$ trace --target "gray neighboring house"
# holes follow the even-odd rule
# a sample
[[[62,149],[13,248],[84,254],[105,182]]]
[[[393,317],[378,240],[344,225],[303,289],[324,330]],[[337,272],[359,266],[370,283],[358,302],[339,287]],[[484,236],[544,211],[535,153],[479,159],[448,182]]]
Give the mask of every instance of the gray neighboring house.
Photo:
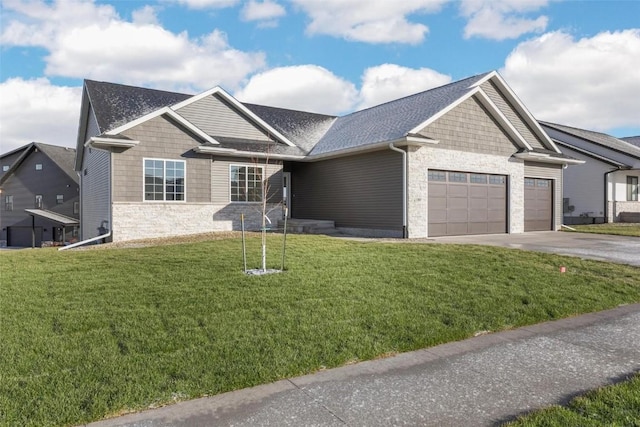
[[[631,136],[629,137],[625,137],[619,138],[622,140],[638,147],[640,147],[640,136]]]
[[[238,229],[240,214],[246,215],[249,226],[255,228],[260,220],[258,206],[265,196],[274,222],[283,217],[283,204],[292,219],[331,220],[338,229],[361,235],[418,238],[447,235],[506,233],[559,229],[562,221],[562,174],[564,165],[582,163],[563,154],[497,72],[489,72],[347,115],[338,117],[239,102],[219,87],[194,96],[88,80],[84,83],[75,168],[80,173],[82,239],[103,237],[112,241]],[[258,187],[263,178],[269,181],[271,191],[264,196]]]
[[[0,218],[0,245],[25,247],[58,244],[75,240],[78,236],[79,222],[79,179],[74,169],[75,149],[34,142],[1,155],[0,160],[2,171],[0,178],[1,205]]]
[[[565,224],[572,224],[614,222],[640,222],[639,182],[640,178],[640,145],[634,145],[634,141],[640,143],[640,138],[636,137],[619,139],[606,134],[548,122],[540,122],[542,126],[558,146],[569,156],[582,160],[586,163],[578,167],[569,166],[564,175],[564,196]]]

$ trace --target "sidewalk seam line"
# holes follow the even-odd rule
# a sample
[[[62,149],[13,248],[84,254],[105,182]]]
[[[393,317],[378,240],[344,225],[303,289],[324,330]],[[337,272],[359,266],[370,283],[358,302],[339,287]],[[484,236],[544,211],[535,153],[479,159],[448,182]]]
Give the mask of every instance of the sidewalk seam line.
[[[317,400],[314,396],[303,389],[296,384],[290,379],[287,379],[288,382],[293,385],[296,389],[300,391],[308,397],[312,399],[312,401],[316,402]],[[349,424],[339,416],[327,406],[323,404],[318,405],[323,408],[328,412],[334,417],[339,420],[342,424],[347,425]]]

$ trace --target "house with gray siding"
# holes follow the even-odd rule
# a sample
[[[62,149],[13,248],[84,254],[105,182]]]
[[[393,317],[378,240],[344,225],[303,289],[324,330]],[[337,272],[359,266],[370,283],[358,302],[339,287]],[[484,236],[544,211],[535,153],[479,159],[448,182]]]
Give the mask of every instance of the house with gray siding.
[[[547,122],[539,122],[555,143],[568,155],[574,158],[583,160],[584,164],[578,167],[570,166],[564,171],[564,220],[566,224],[617,222],[640,222],[639,182],[640,178],[640,145],[634,145],[635,140],[639,142],[640,138],[635,137],[619,139],[603,133]]]
[[[583,162],[564,155],[497,72],[490,72],[339,117],[240,102],[218,86],[196,96],[86,80],[83,91],[75,168],[81,179],[82,239],[101,238],[113,241],[238,229],[241,214],[250,229],[261,224],[260,203],[266,199],[272,224],[286,214],[293,219],[332,221],[338,229],[360,235],[416,238],[448,235],[506,233],[558,229],[562,222],[562,190],[563,166]],[[265,195],[259,183],[269,182]]]
[[[0,178],[0,245],[28,247],[46,244],[62,244],[77,239],[79,224],[79,179],[74,169],[75,149],[34,142],[1,155],[0,160],[2,171]]]

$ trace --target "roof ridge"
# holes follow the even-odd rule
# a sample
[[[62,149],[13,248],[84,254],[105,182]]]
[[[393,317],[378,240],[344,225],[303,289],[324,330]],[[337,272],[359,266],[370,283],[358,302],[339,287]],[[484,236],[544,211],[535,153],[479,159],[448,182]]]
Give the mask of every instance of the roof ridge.
[[[198,94],[194,94],[186,93],[182,92],[172,91],[161,89],[150,88],[142,86],[137,86],[126,84],[113,82],[93,80],[91,79],[84,79],[85,83],[89,82],[104,85],[120,86],[121,87],[142,90],[150,91],[159,92],[170,94],[184,95],[192,97]]]
[[[429,92],[441,89],[444,89],[450,86],[460,84],[468,80],[477,79],[480,77],[486,76],[492,72],[485,72],[447,83],[443,85],[438,86],[425,90],[394,99],[378,104],[359,110],[355,111],[340,117],[348,117],[348,116],[363,112],[393,103],[398,102],[422,95]]]

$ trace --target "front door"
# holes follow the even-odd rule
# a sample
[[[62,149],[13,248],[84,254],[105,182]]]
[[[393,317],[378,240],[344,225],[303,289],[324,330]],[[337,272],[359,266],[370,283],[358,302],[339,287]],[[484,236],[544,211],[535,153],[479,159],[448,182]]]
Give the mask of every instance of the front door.
[[[283,172],[282,174],[283,180],[282,178],[283,190],[283,217],[291,218],[291,172]]]

